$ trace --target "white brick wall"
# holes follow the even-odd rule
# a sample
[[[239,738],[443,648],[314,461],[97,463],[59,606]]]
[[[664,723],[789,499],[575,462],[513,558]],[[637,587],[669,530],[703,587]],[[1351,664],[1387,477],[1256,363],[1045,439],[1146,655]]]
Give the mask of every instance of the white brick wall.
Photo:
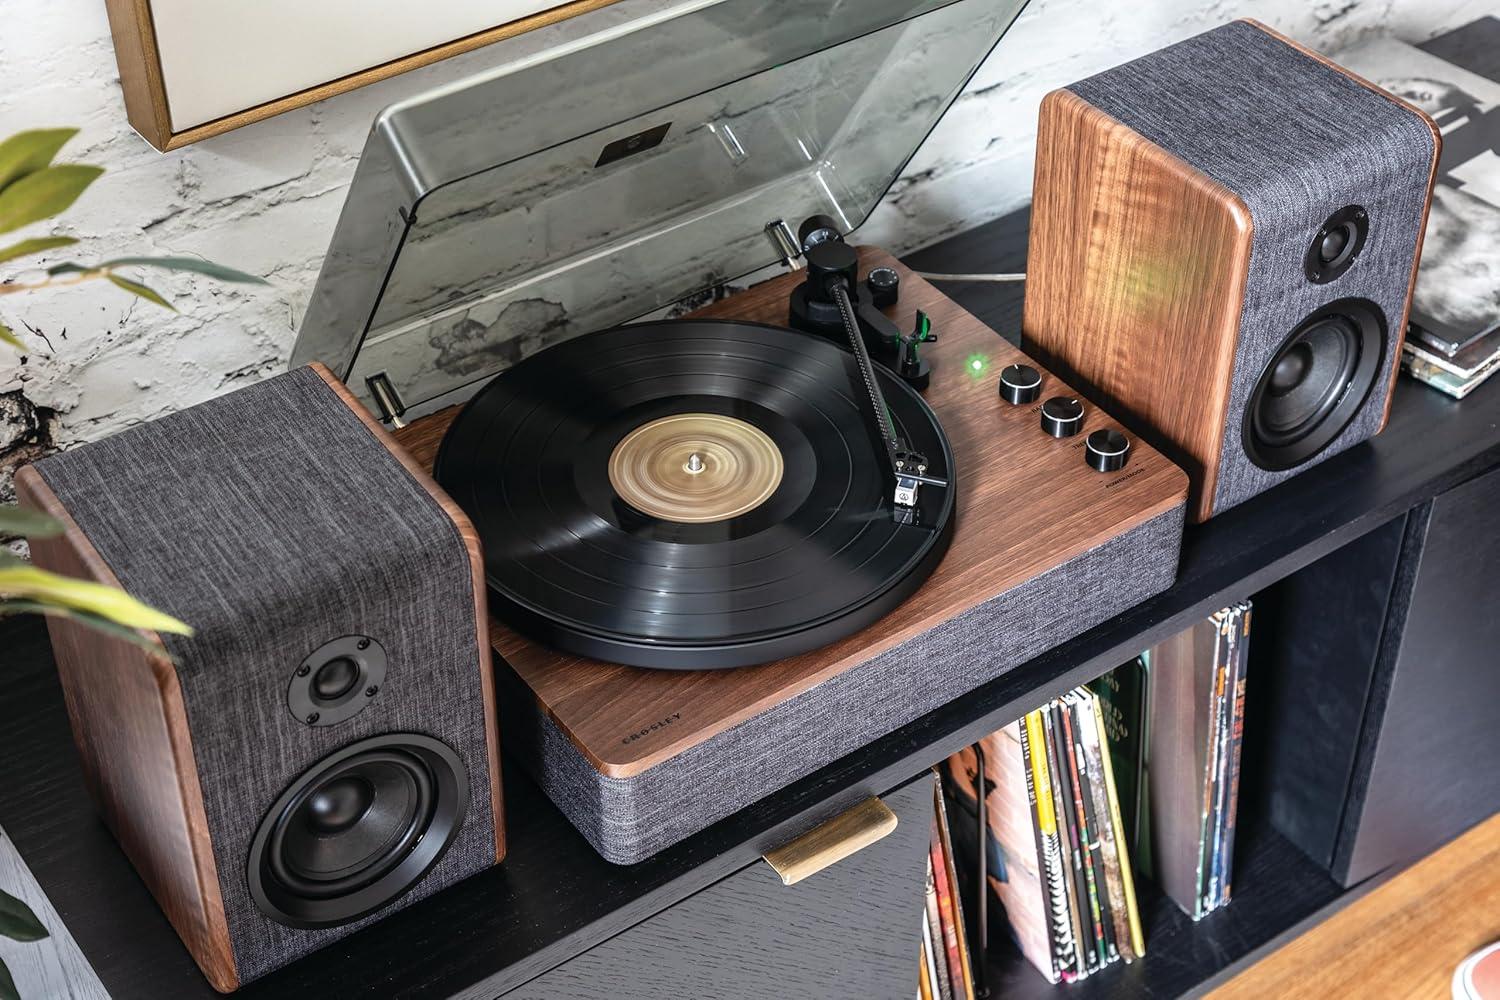
[[[9,493],[8,467],[46,447],[67,447],[252,382],[283,368],[370,122],[381,106],[484,64],[480,51],[169,153],[156,153],[126,124],[103,0],[0,0],[0,136],[30,127],[76,125],[83,129],[65,156],[109,168],[56,229],[85,240],[68,254],[84,261],[123,251],[144,254],[192,253],[268,276],[272,288],[223,286],[184,275],[150,277],[183,311],[173,315],[104,285],[0,299],[0,317],[22,332],[23,321],[38,331],[23,361],[0,348],[0,499]],[[1331,50],[1365,34],[1384,30],[1415,42],[1496,10],[1496,0],[1167,0],[1034,0],[860,236],[905,251],[1008,212],[1028,199],[1037,102],[1047,90],[1238,16],[1254,16],[1320,49]],[[0,279],[15,274],[0,264]]]

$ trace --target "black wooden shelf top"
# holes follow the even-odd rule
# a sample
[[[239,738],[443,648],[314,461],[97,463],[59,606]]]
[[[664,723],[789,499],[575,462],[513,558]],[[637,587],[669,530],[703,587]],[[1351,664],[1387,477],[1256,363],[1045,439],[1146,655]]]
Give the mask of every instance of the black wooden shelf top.
[[[1424,501],[1500,463],[1500,379],[1459,403],[1402,377],[1386,432],[1187,532],[1177,582],[1164,593],[1017,668],[641,864],[618,868],[602,860],[526,776],[507,766],[505,780],[509,851],[506,861],[240,990],[249,998],[312,995],[364,997],[498,996],[757,860],[760,854],[864,795],[884,793],[1040,703],[1100,674],[1219,607],[1253,593]],[[0,826],[10,836],[108,990],[118,998],[215,996],[90,805],[84,790],[44,627],[34,618],[0,620]],[[1243,829],[1233,900],[1228,909],[1194,925],[1158,897],[1148,897],[1147,959],[1069,988],[1075,995],[1172,995],[1200,982],[1340,897],[1336,884],[1277,834],[1252,822]],[[1019,271],[1024,263],[1026,216],[1019,212],[907,258],[919,271]],[[950,295],[1001,334],[1015,340],[1020,323],[1020,285],[947,285]],[[1454,61],[1496,60],[1495,47],[1467,46],[1456,33],[1426,47]],[[1020,997],[1039,995],[1040,975],[1001,960],[996,972]]]

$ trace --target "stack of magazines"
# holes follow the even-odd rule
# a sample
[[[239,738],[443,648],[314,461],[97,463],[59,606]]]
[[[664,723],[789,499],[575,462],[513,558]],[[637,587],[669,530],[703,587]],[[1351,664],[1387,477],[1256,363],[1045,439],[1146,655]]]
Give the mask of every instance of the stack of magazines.
[[[1394,38],[1377,38],[1339,55],[1338,62],[1416,105],[1433,117],[1444,136],[1402,359],[1403,368],[1415,378],[1455,398],[1462,398],[1500,369],[1500,84]]]
[[[1023,953],[1051,983],[1081,979],[1117,961],[1131,962],[1145,951],[1131,865],[1099,699],[1091,690],[1079,687],[949,759],[947,766],[952,795],[985,808],[987,876]]]

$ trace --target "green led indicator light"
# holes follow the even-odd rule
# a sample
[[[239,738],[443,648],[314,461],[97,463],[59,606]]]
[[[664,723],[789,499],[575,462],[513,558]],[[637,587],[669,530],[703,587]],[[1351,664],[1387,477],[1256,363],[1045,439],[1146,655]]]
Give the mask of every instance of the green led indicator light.
[[[966,360],[965,365],[966,369],[971,377],[976,379],[983,376],[987,372],[989,365],[989,357],[979,354],[972,354]]]

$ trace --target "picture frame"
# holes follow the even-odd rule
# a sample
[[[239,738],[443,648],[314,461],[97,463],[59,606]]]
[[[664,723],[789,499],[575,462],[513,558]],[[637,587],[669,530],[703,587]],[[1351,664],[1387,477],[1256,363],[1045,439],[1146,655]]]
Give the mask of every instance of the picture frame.
[[[457,55],[618,2],[610,0],[447,0],[438,5],[414,5],[404,0],[265,0],[250,5],[210,0],[105,0],[129,122],[156,150],[168,151]]]

